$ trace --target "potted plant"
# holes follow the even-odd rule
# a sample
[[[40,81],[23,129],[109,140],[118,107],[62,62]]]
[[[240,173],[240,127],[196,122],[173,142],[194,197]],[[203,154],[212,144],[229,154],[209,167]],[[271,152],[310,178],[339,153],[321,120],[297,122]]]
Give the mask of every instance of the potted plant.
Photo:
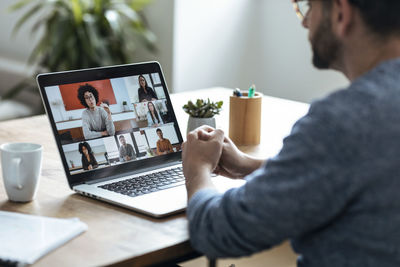
[[[152,52],[156,52],[156,37],[148,28],[142,10],[153,0],[121,0],[117,1],[105,0],[88,1],[84,0],[19,0],[8,9],[12,12],[24,9],[26,11],[14,26],[13,34],[17,33],[21,27],[27,24],[31,25],[31,31],[33,35],[43,33],[33,51],[27,63],[35,66],[35,74],[43,72],[53,72],[96,67],[129,63],[133,62],[133,58],[136,49],[140,44]],[[28,78],[1,96],[3,99],[12,98],[24,90],[29,90],[38,93],[34,78]]]
[[[183,106],[183,110],[189,115],[189,117],[187,129],[187,133],[195,129],[200,126],[204,125],[208,125],[215,128],[216,125],[214,116],[220,113],[224,101],[212,102],[208,98],[207,101],[198,98],[195,105],[192,101],[188,101],[188,103]]]

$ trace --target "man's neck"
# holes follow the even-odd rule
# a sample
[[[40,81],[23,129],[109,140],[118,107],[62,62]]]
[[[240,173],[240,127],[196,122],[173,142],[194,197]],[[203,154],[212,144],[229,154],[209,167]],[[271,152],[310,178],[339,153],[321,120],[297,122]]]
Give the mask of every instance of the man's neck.
[[[352,81],[378,66],[382,62],[400,57],[400,38],[396,37],[397,38],[392,37],[382,41],[360,40],[354,42],[354,45],[349,45],[347,50],[343,54],[343,65],[337,69],[343,72],[348,79]]]

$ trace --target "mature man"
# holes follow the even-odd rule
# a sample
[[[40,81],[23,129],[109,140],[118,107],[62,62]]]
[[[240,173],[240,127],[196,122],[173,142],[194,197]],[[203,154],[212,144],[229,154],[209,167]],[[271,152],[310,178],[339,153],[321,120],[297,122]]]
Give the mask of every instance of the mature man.
[[[119,139],[120,143],[119,154],[120,162],[125,162],[136,159],[136,156],[133,148],[131,144],[126,143],[126,140],[124,136],[120,134]]]
[[[200,128],[189,134],[183,149],[183,163],[189,199],[187,213],[192,244],[198,250],[211,257],[231,257],[247,255],[269,248],[287,239],[291,239],[294,250],[299,254],[298,266],[400,266],[400,59],[400,0],[327,0],[295,1],[304,26],[309,29],[309,37],[314,53],[313,63],[316,67],[336,69],[345,74],[351,82],[349,88],[338,91],[312,104],[307,115],[296,123],[278,155],[264,162],[244,154],[219,130]],[[215,191],[209,177],[213,171],[234,178],[246,177],[247,183],[243,186],[229,191],[222,195]],[[305,11],[301,9],[300,4],[309,9]]]

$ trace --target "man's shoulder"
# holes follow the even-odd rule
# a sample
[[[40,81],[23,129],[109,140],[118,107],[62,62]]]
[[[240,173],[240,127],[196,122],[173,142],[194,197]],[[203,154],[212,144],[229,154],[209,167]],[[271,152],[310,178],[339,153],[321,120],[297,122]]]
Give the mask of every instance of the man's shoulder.
[[[387,79],[380,78],[373,73],[357,80],[344,89],[338,90],[321,99],[314,101],[310,106],[308,117],[320,122],[323,121],[330,124],[355,131],[381,124],[386,125],[387,121],[381,119],[390,117],[393,114],[400,114],[400,110],[400,78],[398,78],[398,84],[391,82],[387,82]]]

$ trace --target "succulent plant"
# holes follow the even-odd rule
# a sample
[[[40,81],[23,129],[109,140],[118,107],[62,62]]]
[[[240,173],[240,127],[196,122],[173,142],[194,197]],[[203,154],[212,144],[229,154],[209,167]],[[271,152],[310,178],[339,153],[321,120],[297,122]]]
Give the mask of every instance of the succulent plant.
[[[207,99],[207,101],[198,98],[195,105],[192,101],[188,101],[188,103],[183,106],[183,110],[192,117],[199,118],[210,118],[220,113],[223,102],[224,101],[212,102],[211,103],[210,99]]]

